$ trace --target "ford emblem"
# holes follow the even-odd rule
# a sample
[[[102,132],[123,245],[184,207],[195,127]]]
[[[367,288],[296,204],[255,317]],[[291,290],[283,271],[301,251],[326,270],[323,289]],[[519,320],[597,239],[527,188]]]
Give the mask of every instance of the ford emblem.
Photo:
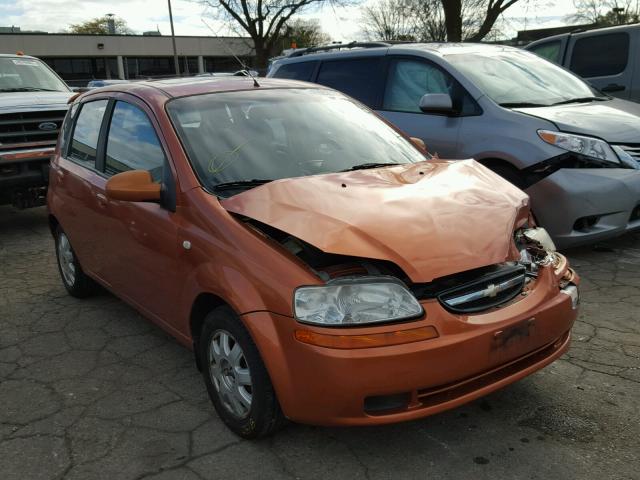
[[[43,122],[38,125],[38,129],[45,131],[52,131],[57,129],[57,127],[56,123],[52,122]]]

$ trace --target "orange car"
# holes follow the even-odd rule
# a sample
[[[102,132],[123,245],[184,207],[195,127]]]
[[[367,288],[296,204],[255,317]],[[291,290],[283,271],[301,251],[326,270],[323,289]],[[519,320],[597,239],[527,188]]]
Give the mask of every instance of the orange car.
[[[71,295],[84,298],[99,284],[107,288],[195,351],[196,360],[218,414],[233,431],[247,439],[269,434],[286,419],[318,425],[371,425],[415,419],[455,407],[518,380],[554,361],[567,350],[578,303],[578,278],[543,229],[536,228],[529,213],[528,196],[473,160],[449,162],[430,157],[423,149],[360,104],[333,90],[292,81],[239,78],[174,80],[116,85],[88,92],[72,101],[52,164],[48,202],[61,279]]]

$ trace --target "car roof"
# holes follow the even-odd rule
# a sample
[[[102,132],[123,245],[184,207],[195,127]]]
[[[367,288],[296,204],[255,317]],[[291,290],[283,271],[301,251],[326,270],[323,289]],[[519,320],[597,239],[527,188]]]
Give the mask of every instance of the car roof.
[[[40,60],[39,58],[27,55],[14,54],[10,54],[0,53],[0,58],[24,58],[31,59]]]
[[[254,81],[251,77],[229,76],[227,77],[190,77],[126,83],[110,85],[93,90],[82,95],[82,98],[105,92],[123,92],[130,93],[142,98],[157,97],[159,93],[168,99],[178,97],[188,96],[229,91],[256,90],[261,89],[308,88],[326,88],[319,85],[292,80],[264,78],[256,78],[259,87],[254,86]]]
[[[347,43],[344,50],[336,49],[323,51],[319,50],[304,54],[304,53],[293,56],[277,59],[274,63],[280,64],[307,61],[318,60],[326,58],[338,58],[342,56],[355,56],[367,52],[393,52],[402,53],[425,52],[442,57],[454,54],[491,52],[502,51],[521,51],[519,48],[496,44],[472,43],[434,43],[404,43],[390,44],[386,46],[380,46],[364,48],[357,47],[349,48]]]

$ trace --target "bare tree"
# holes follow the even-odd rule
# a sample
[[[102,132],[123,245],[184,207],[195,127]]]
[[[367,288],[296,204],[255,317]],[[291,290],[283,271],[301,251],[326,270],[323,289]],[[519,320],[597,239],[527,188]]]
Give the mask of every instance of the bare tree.
[[[362,17],[365,32],[370,39],[397,40],[442,41],[480,41],[493,29],[500,15],[519,0],[404,0],[398,1],[380,0],[376,3],[363,8]]]
[[[478,42],[484,38],[491,30],[500,16],[510,7],[519,0],[474,0],[475,7],[468,10],[477,12],[484,7],[484,18],[480,24],[476,32],[466,37],[465,41],[472,42]],[[449,2],[447,0],[442,0],[443,5]],[[462,11],[460,11],[460,15],[462,18]]]
[[[576,22],[590,23],[599,26],[609,26],[640,22],[640,0],[574,0],[575,13],[569,16],[569,20]]]
[[[327,3],[336,6],[357,2],[359,0],[202,0],[203,4],[208,5],[217,19],[231,22],[249,35],[253,42],[256,56],[256,67],[261,68],[266,67],[268,60],[275,52],[276,46],[280,44],[287,24],[295,15]]]
[[[380,0],[377,4],[364,6],[361,11],[361,21],[363,25],[363,29],[366,36],[371,39],[387,41],[401,40],[404,41],[414,41],[419,39],[416,29],[415,18],[413,11],[416,2],[409,0]]]

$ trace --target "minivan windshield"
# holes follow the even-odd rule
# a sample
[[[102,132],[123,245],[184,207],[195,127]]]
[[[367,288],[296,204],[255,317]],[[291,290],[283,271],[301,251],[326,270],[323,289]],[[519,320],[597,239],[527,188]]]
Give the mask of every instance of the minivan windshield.
[[[48,66],[39,60],[34,58],[24,57],[0,57],[0,92],[51,91],[57,91],[68,92],[69,88],[50,70]]]
[[[475,52],[471,54],[453,54],[446,57],[451,64],[467,77],[492,100],[505,107],[525,107],[548,106],[561,103],[579,102],[603,100],[609,98],[599,96],[596,91],[581,79],[558,66],[531,53],[523,51],[511,51],[500,50],[492,51]]]
[[[167,109],[190,160],[202,184],[211,191],[224,196],[274,180],[295,177],[423,161],[426,157],[400,134],[368,110],[342,94],[331,90],[304,89],[269,89],[215,93],[179,98],[168,102]]]

